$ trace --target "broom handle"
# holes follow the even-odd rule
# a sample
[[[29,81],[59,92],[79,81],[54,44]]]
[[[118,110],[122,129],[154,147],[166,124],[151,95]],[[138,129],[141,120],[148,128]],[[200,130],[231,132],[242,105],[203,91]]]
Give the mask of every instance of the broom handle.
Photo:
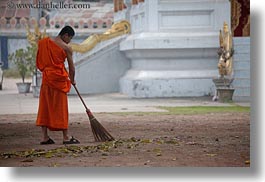
[[[83,104],[86,109],[87,112],[89,110],[85,103],[78,90],[75,84],[73,85],[79,97]]]

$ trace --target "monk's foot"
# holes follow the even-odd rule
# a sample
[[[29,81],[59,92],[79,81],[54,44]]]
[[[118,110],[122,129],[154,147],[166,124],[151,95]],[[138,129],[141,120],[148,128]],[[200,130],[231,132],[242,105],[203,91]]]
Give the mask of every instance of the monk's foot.
[[[71,140],[65,140],[64,139],[63,144],[79,144],[80,142],[72,136],[70,139]]]
[[[41,142],[39,143],[42,145],[54,144],[55,143],[51,138],[47,138],[49,139]]]

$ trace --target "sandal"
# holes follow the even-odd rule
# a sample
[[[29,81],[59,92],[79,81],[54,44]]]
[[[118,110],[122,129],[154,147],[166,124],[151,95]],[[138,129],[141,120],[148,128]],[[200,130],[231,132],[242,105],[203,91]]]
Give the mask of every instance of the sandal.
[[[46,141],[40,142],[41,146],[42,145],[55,144],[55,142],[50,138]]]
[[[68,141],[63,141],[63,144],[79,144],[80,142],[72,136],[70,140]]]

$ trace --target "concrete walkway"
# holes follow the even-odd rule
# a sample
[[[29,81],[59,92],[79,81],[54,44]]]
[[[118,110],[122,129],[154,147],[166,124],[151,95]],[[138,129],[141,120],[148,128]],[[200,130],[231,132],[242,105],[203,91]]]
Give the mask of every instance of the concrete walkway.
[[[172,106],[170,107],[179,106],[230,106],[233,104],[225,103],[213,102],[210,97],[188,98],[166,98],[144,99],[140,99],[130,98],[126,96],[119,93],[111,93],[109,94],[83,95],[83,99],[84,99],[88,107],[94,112],[165,112],[165,110],[157,108],[160,106]],[[3,85],[3,90],[0,90],[0,114],[36,114],[38,109],[38,98],[33,97],[32,93],[26,94],[18,94],[17,88],[15,83],[21,81],[18,79],[6,79],[5,77]],[[78,96],[74,95],[69,95],[69,113],[84,113],[85,110]],[[232,103],[244,106],[250,106],[250,103],[245,103]]]

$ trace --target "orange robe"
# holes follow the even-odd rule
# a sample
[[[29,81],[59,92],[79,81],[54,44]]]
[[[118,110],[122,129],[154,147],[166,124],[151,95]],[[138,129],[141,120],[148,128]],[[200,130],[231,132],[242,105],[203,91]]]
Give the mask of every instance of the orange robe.
[[[67,56],[65,51],[52,40],[49,38],[45,38],[40,40],[38,44],[38,51],[36,61],[37,68],[42,72],[42,82],[39,100],[39,106],[37,118],[36,123],[37,126],[45,126],[51,130],[61,130],[68,129],[68,107],[67,92],[69,92],[71,85],[68,75],[68,73],[65,69],[64,62]]]

